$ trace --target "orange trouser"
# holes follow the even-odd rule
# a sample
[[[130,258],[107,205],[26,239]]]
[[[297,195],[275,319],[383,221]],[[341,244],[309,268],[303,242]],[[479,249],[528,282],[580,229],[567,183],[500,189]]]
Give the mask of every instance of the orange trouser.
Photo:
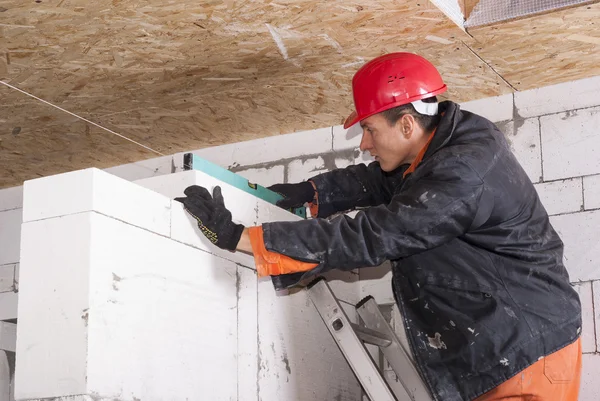
[[[525,369],[507,381],[480,397],[475,401],[491,401],[508,400],[515,401],[519,400],[528,401],[577,401],[580,383],[582,361],[581,338],[573,343],[553,353]]]

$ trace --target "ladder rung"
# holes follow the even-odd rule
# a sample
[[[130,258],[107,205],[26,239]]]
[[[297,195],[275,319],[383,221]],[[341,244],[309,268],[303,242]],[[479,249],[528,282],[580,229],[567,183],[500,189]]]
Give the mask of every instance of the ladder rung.
[[[351,323],[352,328],[354,329],[358,337],[363,341],[369,344],[375,345],[384,348],[388,346],[392,343],[391,339],[383,334],[375,330],[360,326],[354,323]]]

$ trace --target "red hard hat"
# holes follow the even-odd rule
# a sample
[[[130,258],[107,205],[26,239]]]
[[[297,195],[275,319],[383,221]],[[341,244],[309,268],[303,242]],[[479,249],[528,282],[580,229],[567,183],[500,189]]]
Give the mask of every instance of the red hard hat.
[[[446,91],[447,88],[436,68],[426,59],[416,54],[399,52],[381,56],[370,61],[358,70],[354,76],[352,82],[353,97],[356,110],[345,121],[343,128],[347,128],[364,119],[373,115],[392,108],[437,95]]]

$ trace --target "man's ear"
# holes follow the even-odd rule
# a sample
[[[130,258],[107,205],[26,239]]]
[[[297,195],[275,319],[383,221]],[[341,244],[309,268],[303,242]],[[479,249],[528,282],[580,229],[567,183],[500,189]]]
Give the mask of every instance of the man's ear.
[[[410,139],[410,138],[414,132],[414,130],[416,122],[415,118],[411,115],[410,114],[406,114],[402,116],[398,122],[399,123],[401,132],[405,139]]]

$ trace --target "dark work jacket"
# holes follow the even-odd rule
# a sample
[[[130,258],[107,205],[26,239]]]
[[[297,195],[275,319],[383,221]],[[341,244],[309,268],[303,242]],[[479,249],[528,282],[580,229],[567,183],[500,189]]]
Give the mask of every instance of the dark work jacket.
[[[459,108],[454,102],[442,102],[440,107],[444,114],[423,160],[413,173],[402,178],[406,165],[391,173],[384,173],[376,163],[352,166],[313,177],[319,196],[319,217],[358,207],[367,207],[352,218],[342,215],[329,219],[322,218],[293,222],[277,222],[263,225],[266,249],[303,261],[319,263],[317,267],[306,273],[273,277],[276,288],[288,287],[304,279],[332,269],[346,270],[379,265],[388,259],[392,261],[393,291],[402,314],[410,346],[420,372],[435,400],[471,400],[492,389],[543,357],[575,341],[581,331],[581,310],[579,297],[569,283],[568,273],[563,265],[563,243],[553,228],[530,180],[511,152],[503,134],[488,120]]]

